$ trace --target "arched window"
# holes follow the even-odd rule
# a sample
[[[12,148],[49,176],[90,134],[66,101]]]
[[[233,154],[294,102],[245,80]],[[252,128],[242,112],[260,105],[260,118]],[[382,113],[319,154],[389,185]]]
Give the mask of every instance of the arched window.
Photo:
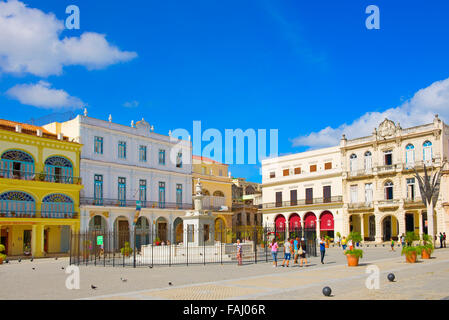
[[[370,151],[366,151],[364,155],[365,172],[366,171],[371,171],[372,167],[372,155]]]
[[[414,153],[414,145],[412,144],[408,144],[406,147],[406,168],[412,168],[414,165],[415,158]]]
[[[350,159],[350,170],[351,172],[355,172],[357,169],[357,158],[356,154],[351,154]]]
[[[8,217],[20,216],[24,216],[26,215],[35,217],[35,202],[34,198],[30,195],[26,193],[18,191],[10,191],[0,194],[0,213],[1,213]]]
[[[202,194],[205,196],[210,196],[210,194],[208,190],[207,189],[203,189]]]
[[[393,200],[393,183],[394,182],[388,181],[384,183],[385,195],[385,200]]]
[[[74,207],[73,200],[69,197],[63,194],[50,194],[43,198],[42,203],[41,216],[47,218],[72,218],[73,216]]]
[[[224,193],[221,191],[215,191],[213,194],[213,196],[220,197],[224,197]]]
[[[1,156],[0,171],[0,177],[13,178],[17,178],[29,180],[33,179],[34,175],[34,161],[31,155],[25,152],[18,150],[9,150],[4,152]]]
[[[61,183],[73,183],[73,167],[71,162],[67,159],[61,156],[53,156],[48,158],[45,162],[46,181],[56,182]]]
[[[431,163],[432,159],[432,143],[429,141],[425,141],[423,144],[423,160],[426,164]]]

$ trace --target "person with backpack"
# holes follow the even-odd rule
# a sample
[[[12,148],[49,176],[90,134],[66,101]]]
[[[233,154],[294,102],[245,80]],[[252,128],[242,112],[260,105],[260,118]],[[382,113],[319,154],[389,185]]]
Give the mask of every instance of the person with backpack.
[[[308,262],[307,263],[306,252],[307,248],[306,247],[306,243],[304,239],[305,238],[301,238],[300,247],[298,252],[300,259],[300,266],[301,268],[305,260],[305,266],[307,266]]]

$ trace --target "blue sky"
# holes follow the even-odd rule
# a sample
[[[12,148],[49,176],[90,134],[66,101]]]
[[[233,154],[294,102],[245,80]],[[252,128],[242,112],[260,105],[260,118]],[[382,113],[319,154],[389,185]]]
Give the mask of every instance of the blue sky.
[[[6,6],[0,7],[0,29],[0,118],[22,121],[68,110],[78,110],[80,105],[88,104],[89,116],[105,119],[112,113],[113,121],[128,125],[143,118],[154,125],[156,132],[166,134],[177,127],[192,131],[192,120],[202,120],[202,128],[231,129],[279,129],[279,154],[285,154],[334,144],[343,132],[353,137],[371,132],[379,119],[388,116],[405,127],[429,120],[433,113],[439,113],[443,119],[449,120],[449,21],[449,1],[356,1],[249,0],[245,1],[107,1],[97,0],[45,1],[27,0],[25,4],[42,12],[43,16],[28,18],[26,9],[16,13],[23,16],[22,24],[35,19],[36,27],[30,28],[38,40],[47,30],[49,36],[30,45],[27,36],[20,33],[28,26],[13,25],[5,14]],[[50,11],[62,24],[67,16],[64,9],[71,4],[78,5],[81,15],[81,30],[61,30],[55,34],[59,44],[63,43],[64,49],[54,56],[48,54],[52,35],[56,27],[45,20]],[[259,165],[230,165],[231,174],[260,182]],[[365,7],[375,3],[380,9],[380,30],[367,30],[365,26]],[[62,42],[65,37],[75,40],[90,32],[96,35],[88,41],[67,45]],[[48,91],[52,96],[43,100],[39,93]],[[39,51],[37,61],[29,61]],[[96,46],[105,39],[101,50]],[[40,63],[48,58],[48,65]]]

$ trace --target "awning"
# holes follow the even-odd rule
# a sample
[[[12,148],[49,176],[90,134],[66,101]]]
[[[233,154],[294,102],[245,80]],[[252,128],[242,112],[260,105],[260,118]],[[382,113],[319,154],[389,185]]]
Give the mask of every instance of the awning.
[[[332,213],[328,212],[326,212],[322,214],[320,220],[320,230],[323,231],[333,231],[334,229],[334,221]]]
[[[307,214],[306,215],[304,221],[305,228],[316,228],[316,217],[313,213],[309,213]]]
[[[297,229],[301,228],[301,219],[299,215],[297,214],[292,214],[289,219],[289,228],[292,229]]]
[[[284,216],[280,215],[276,217],[275,221],[276,229],[281,229],[281,230],[285,228],[286,224],[286,220]]]

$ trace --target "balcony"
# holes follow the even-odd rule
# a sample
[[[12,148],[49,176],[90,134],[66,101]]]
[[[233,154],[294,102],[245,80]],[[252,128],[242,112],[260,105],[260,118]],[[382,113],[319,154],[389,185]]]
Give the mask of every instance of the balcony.
[[[393,209],[399,207],[400,201],[399,199],[391,199],[387,200],[382,200],[378,201],[378,207],[380,210],[385,209]]]
[[[390,174],[395,173],[398,166],[397,164],[391,164],[393,165],[388,165],[378,166],[377,168],[377,172],[379,175],[386,174]]]
[[[98,206],[111,207],[117,207],[136,208],[139,201],[139,203],[141,208],[148,208],[169,209],[186,210],[190,210],[193,208],[192,204],[182,203],[161,202],[155,201],[149,201],[127,200],[109,199],[99,198],[81,197],[80,201],[80,205]]]
[[[208,210],[217,211],[224,208],[230,209],[226,206],[226,199],[225,197],[215,196],[205,196],[204,195],[202,205],[203,203],[203,209]]]
[[[406,198],[404,201],[404,208],[412,208],[421,207],[425,207],[425,205],[423,203],[421,198],[413,198],[415,199]]]
[[[355,203],[349,203],[348,205],[348,209],[351,210],[372,210],[374,207],[373,202],[359,202]]]
[[[78,219],[79,217],[78,212],[52,212],[30,211],[18,211],[6,210],[2,210],[0,213],[0,217],[5,218],[33,218],[56,219]]]
[[[11,179],[23,180],[34,181],[38,181],[55,183],[72,184],[76,184],[81,185],[81,178],[79,177],[68,176],[45,174],[47,173],[41,173],[29,172],[17,170],[10,170],[2,169],[0,172],[0,178]]]
[[[361,170],[348,171],[347,174],[347,179],[356,178],[373,176],[373,170],[371,169],[359,169]]]
[[[266,203],[262,205],[262,208],[265,209],[278,208],[287,207],[306,206],[310,206],[319,204],[334,203],[340,203],[344,200],[342,200],[342,196],[332,196],[332,197],[307,199],[303,199],[294,201],[286,201],[280,202]]]
[[[412,172],[414,168],[417,170],[423,170],[425,164],[426,167],[440,167],[441,165],[441,158],[439,157],[435,157],[437,158],[432,158],[432,160],[430,161],[416,161],[412,163],[404,163],[403,166],[403,170],[406,171],[412,170]]]

